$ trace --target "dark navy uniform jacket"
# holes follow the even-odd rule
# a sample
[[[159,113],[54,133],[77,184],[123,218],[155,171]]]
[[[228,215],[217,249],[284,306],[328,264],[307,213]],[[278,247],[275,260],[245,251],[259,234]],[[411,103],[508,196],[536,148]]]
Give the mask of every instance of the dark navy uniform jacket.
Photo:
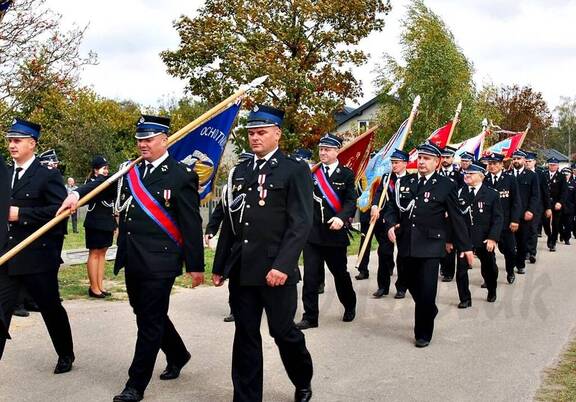
[[[298,260],[310,233],[313,217],[313,187],[310,169],[306,163],[293,157],[288,157],[278,150],[272,156],[259,170],[254,168],[254,160],[250,159],[239,163],[235,168],[229,180],[227,192],[231,192],[232,204],[227,204],[214,260],[213,273],[228,277],[243,286],[266,286],[266,276],[271,269],[276,269],[288,275],[286,285],[296,284],[300,279]],[[265,175],[264,189],[267,197],[261,201],[258,181],[259,175]]]
[[[503,213],[503,230],[509,227],[510,223],[519,223],[523,212],[517,183],[513,175],[506,172],[502,171],[498,179],[493,183],[492,178],[492,174],[488,173],[485,178],[483,183],[484,185],[494,189],[499,193],[500,201]]]
[[[449,236],[453,237],[452,241],[457,249],[463,251],[471,251],[472,247],[466,224],[458,206],[456,183],[434,172],[422,187],[418,189],[419,178],[417,174],[411,174],[403,177],[396,183],[395,188],[398,202],[387,203],[384,214],[385,224],[387,228],[400,224],[396,232],[398,249],[398,255],[405,257],[428,258],[443,258],[446,253],[445,246]],[[448,215],[449,228],[447,224],[446,213]]]
[[[114,212],[113,205],[116,198],[117,186],[113,184],[106,189],[106,190],[99,194],[90,201],[88,205],[88,211],[84,223],[84,227],[88,229],[93,229],[105,231],[114,231],[117,225],[114,216]],[[87,184],[90,188],[94,188],[104,182],[108,178],[104,176],[91,177]],[[85,195],[85,192],[78,189],[75,191],[81,192]]]
[[[25,239],[46,223],[55,217],[57,211],[67,195],[61,174],[58,169],[49,169],[41,165],[37,157],[11,190],[10,205],[19,207],[19,221],[8,223],[8,239],[4,252],[12,248]],[[64,221],[38,239],[6,263],[1,269],[7,269],[10,275],[31,274],[46,272],[57,270],[62,262],[61,253],[67,220]],[[10,181],[13,177],[14,167],[10,167],[8,172]]]
[[[464,185],[459,191],[458,201],[459,207],[464,217],[468,227],[471,240],[474,248],[485,248],[484,240],[490,239],[498,243],[503,226],[504,219],[500,199],[499,192],[483,184],[476,192],[475,197],[471,194],[468,186]]]
[[[537,177],[535,172],[529,170],[524,168],[518,176],[514,176],[517,182],[519,190],[522,208],[522,212],[521,216],[523,220],[524,212],[529,211],[534,214],[538,213],[541,209],[540,202],[540,191]],[[509,172],[514,175],[514,169]]]
[[[554,209],[554,204],[559,203],[564,204],[566,199],[567,191],[567,182],[564,176],[558,169],[551,178],[549,172],[544,172],[543,175],[546,181],[549,191],[549,200],[550,208]]]
[[[332,173],[328,180],[334,191],[339,197],[342,207],[341,211],[337,213],[333,210],[323,196],[318,184],[314,184],[314,194],[316,199],[321,199],[322,205],[318,201],[314,201],[314,212],[313,225],[308,240],[309,243],[325,246],[345,246],[349,245],[349,240],[346,226],[354,215],[356,210],[356,200],[355,177],[352,170],[338,163],[336,168]],[[329,230],[330,224],[326,223],[333,217],[338,217],[343,221],[345,226],[340,230]]]
[[[121,212],[119,222],[118,247],[114,270],[116,274],[124,267],[127,274],[143,278],[166,278],[181,275],[183,263],[187,272],[204,272],[204,255],[202,233],[202,223],[199,211],[198,176],[193,170],[169,156],[142,180],[144,186],[175,222],[183,236],[183,246],[179,247],[173,239],[154,221],[144,211],[134,198],[125,211]],[[125,203],[132,194],[125,176],[121,190],[121,201]],[[81,197],[91,190],[90,186],[86,185],[79,190]],[[92,187],[96,186],[97,182],[92,182]],[[171,192],[168,198],[166,191]]]

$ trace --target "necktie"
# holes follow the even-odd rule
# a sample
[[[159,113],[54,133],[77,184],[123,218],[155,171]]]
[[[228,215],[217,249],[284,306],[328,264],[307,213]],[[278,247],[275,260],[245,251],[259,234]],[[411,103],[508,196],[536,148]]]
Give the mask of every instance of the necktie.
[[[469,190],[469,195],[471,202],[474,199],[475,195],[475,187],[470,187]]]
[[[425,176],[421,176],[418,183],[417,189],[418,193],[425,184],[426,180]]]
[[[324,170],[326,177],[329,177],[329,167],[325,165],[324,166]]]
[[[265,159],[257,159],[255,163],[255,170],[260,170],[262,166],[266,161]]]
[[[516,169],[515,172],[515,177],[518,177],[519,174],[519,170]]]
[[[150,172],[152,165],[152,164],[145,162],[144,169],[142,174],[142,178],[145,178]]]
[[[494,175],[492,175],[492,184],[495,185],[496,181],[496,176]]]
[[[23,169],[22,167],[18,167],[16,168],[15,169],[15,173],[13,181],[12,188],[16,185],[20,178],[19,177],[20,173]]]

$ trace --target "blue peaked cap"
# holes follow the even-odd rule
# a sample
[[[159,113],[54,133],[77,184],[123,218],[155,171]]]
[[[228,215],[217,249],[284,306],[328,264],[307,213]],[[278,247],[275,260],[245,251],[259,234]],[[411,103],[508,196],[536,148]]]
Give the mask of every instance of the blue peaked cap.
[[[328,133],[321,137],[319,142],[319,146],[324,147],[340,148],[342,145],[343,139],[333,134],[329,133]]]
[[[470,165],[466,170],[465,172],[468,173],[479,173],[486,174],[486,169],[485,165],[478,161],[473,161]]]
[[[170,118],[161,116],[142,115],[137,123],[136,132],[135,138],[139,139],[143,139],[150,138],[156,136],[160,134],[168,134],[170,127]]]
[[[498,153],[492,152],[491,154],[484,156],[480,159],[481,161],[494,162],[502,162],[504,159],[504,155]]]
[[[253,109],[249,113],[247,121],[247,128],[257,128],[275,126],[280,127],[283,121],[284,117],[284,111],[272,107],[261,105],[255,105]]]
[[[431,142],[428,142],[428,141],[416,147],[419,154],[423,154],[428,155],[439,157],[441,156],[441,150],[438,146]]]
[[[392,160],[398,160],[407,162],[409,159],[409,154],[403,150],[395,149],[390,158]]]
[[[36,140],[38,140],[40,136],[41,126],[38,124],[34,123],[21,119],[15,118],[11,126],[6,135],[6,138],[33,138]]]

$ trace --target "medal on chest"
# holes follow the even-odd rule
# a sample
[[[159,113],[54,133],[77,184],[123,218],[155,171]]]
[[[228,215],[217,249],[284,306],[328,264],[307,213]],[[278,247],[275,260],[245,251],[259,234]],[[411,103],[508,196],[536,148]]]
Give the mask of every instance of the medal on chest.
[[[484,203],[481,201],[479,201],[478,204],[478,208],[480,213],[484,213],[483,212]]]
[[[430,192],[424,192],[424,202],[427,203],[429,202]]]
[[[266,175],[261,173],[258,177],[258,185],[257,192],[258,190],[260,200],[258,201],[258,205],[262,207],[265,206],[266,202],[265,200],[267,196],[267,191],[264,186],[266,179]]]
[[[167,208],[170,207],[171,191],[170,189],[165,189],[163,192],[163,196],[165,201],[164,203]]]

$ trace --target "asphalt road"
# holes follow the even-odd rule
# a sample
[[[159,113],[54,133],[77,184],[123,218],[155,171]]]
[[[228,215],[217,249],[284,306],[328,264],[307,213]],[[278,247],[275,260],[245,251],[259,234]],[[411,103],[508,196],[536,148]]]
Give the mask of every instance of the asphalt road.
[[[315,401],[516,401],[533,399],[541,381],[544,369],[553,364],[573,336],[576,300],[576,266],[574,262],[576,246],[559,245],[556,254],[544,250],[541,243],[537,264],[527,266],[527,275],[518,275],[515,285],[506,284],[503,260],[499,257],[500,272],[497,303],[486,303],[486,291],[480,288],[481,280],[478,263],[471,273],[472,309],[458,310],[456,283],[439,283],[438,303],[440,311],[432,344],[428,348],[418,349],[413,346],[413,303],[409,295],[405,300],[393,300],[393,295],[377,300],[370,297],[376,286],[374,263],[377,256],[372,255],[370,280],[353,282],[359,298],[357,319],[351,323],[341,322],[342,309],[336,297],[331,276],[327,275],[326,293],[321,296],[320,328],[306,331],[306,339],[315,363],[313,386]],[[14,339],[8,342],[4,358],[0,364],[0,401],[108,401],[123,389],[135,342],[135,321],[127,302],[90,301],[66,301],[75,340],[76,361],[73,372],[56,376],[52,374],[56,358],[41,318],[35,313],[29,319],[15,318],[11,331]],[[159,356],[154,377],[145,395],[146,401],[230,401],[232,396],[230,375],[231,349],[234,325],[221,320],[228,312],[226,288],[203,287],[191,290],[179,290],[172,298],[170,315],[193,356],[178,380],[166,382],[156,378],[165,366],[164,356]],[[264,401],[292,401],[293,388],[284,372],[276,347],[263,321],[265,365]]]

